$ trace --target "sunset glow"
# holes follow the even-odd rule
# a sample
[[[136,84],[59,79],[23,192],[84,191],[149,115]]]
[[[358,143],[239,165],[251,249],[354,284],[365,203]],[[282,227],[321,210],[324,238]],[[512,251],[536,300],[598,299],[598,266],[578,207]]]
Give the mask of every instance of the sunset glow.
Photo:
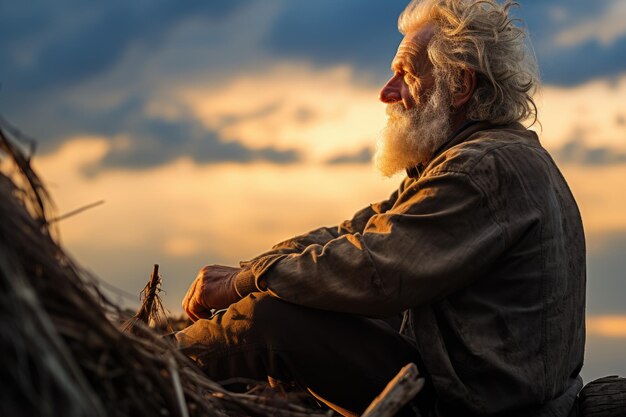
[[[180,301],[199,268],[207,264],[232,265],[261,253],[277,242],[320,226],[337,224],[368,204],[387,198],[403,178],[384,179],[371,165],[371,153],[385,121],[385,107],[376,97],[389,74],[389,65],[400,38],[395,20],[407,1],[363,2],[293,2],[278,0],[246,2],[208,2],[197,10],[180,5],[180,15],[158,4],[130,10],[128,5],[112,2],[77,9],[48,4],[35,11],[15,3],[0,15],[0,22],[10,35],[0,49],[0,113],[40,143],[33,163],[50,189],[60,214],[102,199],[106,203],[60,222],[62,243],[81,264],[127,294],[140,294],[155,262],[159,264],[164,280],[164,302],[173,314],[181,313]],[[540,123],[532,127],[560,167],[580,207],[587,240],[588,284],[588,359],[590,374],[595,376],[594,351],[608,338],[626,353],[626,185],[626,14],[621,0],[598,2],[554,0],[524,2],[518,13],[528,24],[542,71],[543,85],[537,96]],[[110,39],[111,15],[128,19],[116,42]],[[116,295],[116,302],[135,307],[137,298]],[[611,362],[615,372],[626,373],[626,360]],[[32,14],[29,32],[16,24]]]
[[[624,316],[593,316],[587,318],[587,334],[594,335],[613,338],[626,338],[626,315]]]

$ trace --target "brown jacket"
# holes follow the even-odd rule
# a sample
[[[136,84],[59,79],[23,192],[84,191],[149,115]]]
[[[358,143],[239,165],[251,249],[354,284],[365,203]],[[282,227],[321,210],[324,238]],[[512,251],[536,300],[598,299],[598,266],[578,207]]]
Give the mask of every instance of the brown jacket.
[[[417,178],[407,177],[389,199],[366,208],[336,228],[321,228],[276,245],[271,251],[243,264],[247,271],[239,275],[235,286],[241,295],[254,291],[266,291],[286,301],[306,306],[373,317],[387,317],[408,309],[411,318],[409,330],[438,394],[437,415],[487,415],[566,416],[582,383],[578,375],[582,366],[584,349],[585,274],[585,244],[580,214],[568,186],[549,154],[542,148],[535,133],[518,124],[500,127],[478,122],[457,133]]]

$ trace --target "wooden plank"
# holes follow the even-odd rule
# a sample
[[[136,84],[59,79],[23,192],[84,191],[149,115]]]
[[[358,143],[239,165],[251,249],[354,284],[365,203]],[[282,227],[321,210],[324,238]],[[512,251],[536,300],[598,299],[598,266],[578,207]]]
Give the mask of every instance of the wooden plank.
[[[626,378],[621,378],[617,376],[609,376],[592,381],[584,387],[579,395],[581,416],[585,417],[626,417]]]
[[[425,381],[420,375],[416,365],[411,363],[400,370],[400,372],[388,383],[386,387],[372,402],[362,415],[362,417],[392,417],[396,413],[414,397],[423,388]]]

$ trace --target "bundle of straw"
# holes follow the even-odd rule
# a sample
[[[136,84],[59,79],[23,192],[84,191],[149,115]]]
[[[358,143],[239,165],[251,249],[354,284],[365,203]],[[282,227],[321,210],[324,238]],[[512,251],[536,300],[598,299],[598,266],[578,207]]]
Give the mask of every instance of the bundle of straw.
[[[58,243],[52,223],[52,203],[44,185],[32,168],[29,159],[15,141],[15,133],[0,124],[0,249],[0,380],[3,388],[0,392],[0,415],[7,416],[201,416],[304,416],[329,415],[291,402],[287,399],[271,398],[264,395],[231,393],[202,374],[188,358],[178,352],[174,345],[143,324],[144,318],[133,322],[133,332],[123,332],[115,324],[121,318],[121,311],[102,294],[95,279],[69,258]]]

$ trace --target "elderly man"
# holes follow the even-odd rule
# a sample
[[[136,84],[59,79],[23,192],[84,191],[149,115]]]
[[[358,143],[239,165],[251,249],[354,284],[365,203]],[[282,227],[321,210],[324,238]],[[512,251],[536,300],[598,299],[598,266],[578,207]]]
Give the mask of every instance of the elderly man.
[[[537,84],[536,68],[522,29],[515,26],[509,16],[510,4],[500,5],[493,0],[428,0],[411,2],[398,21],[404,36],[392,64],[393,75],[380,92],[380,99],[387,104],[388,121],[374,158],[378,168],[388,176],[406,169],[408,175],[390,198],[358,211],[353,218],[334,228],[321,228],[286,241],[237,268],[211,265],[202,269],[182,302],[194,324],[176,335],[181,346],[214,379],[237,376],[296,383],[345,415],[360,413],[406,363],[415,362],[429,383],[415,402],[425,416],[567,416],[582,385],[579,375],[584,352],[585,248],[580,213],[564,179],[535,134],[519,123],[537,116],[532,94]],[[393,317],[403,313],[402,329],[393,328]],[[211,317],[210,309],[227,309]]]

